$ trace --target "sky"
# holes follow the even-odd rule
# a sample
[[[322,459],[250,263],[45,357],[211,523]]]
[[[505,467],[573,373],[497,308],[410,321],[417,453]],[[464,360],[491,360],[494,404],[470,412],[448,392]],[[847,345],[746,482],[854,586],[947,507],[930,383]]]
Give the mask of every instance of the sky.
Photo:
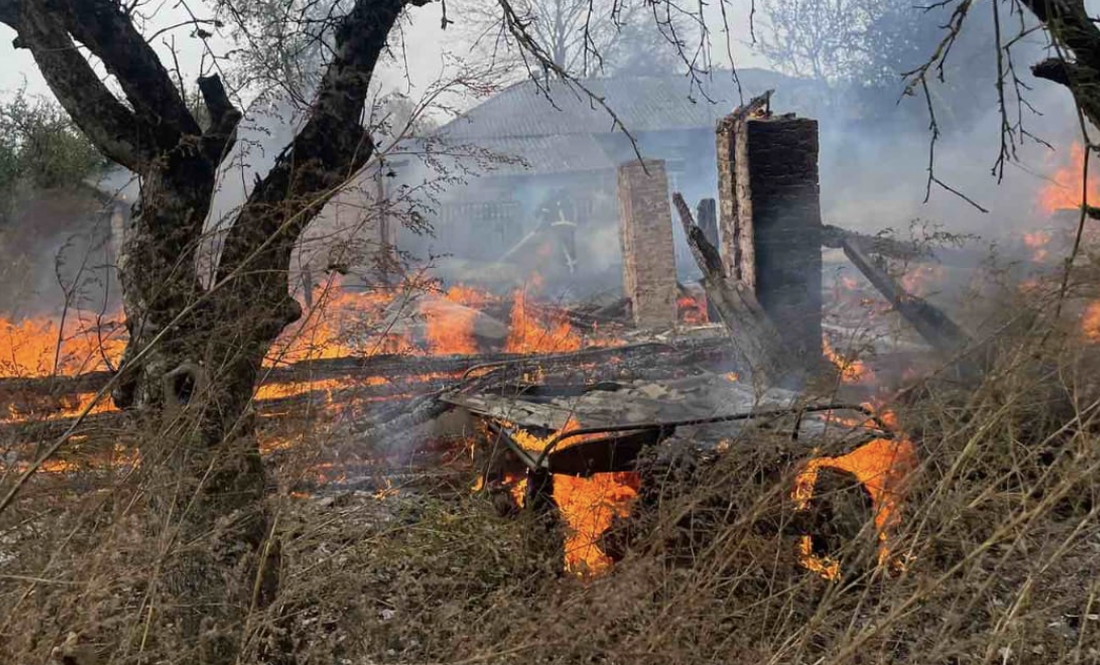
[[[880,224],[883,217],[898,217],[901,209],[917,214],[935,212],[934,208],[924,205],[924,172],[928,137],[926,123],[920,121],[909,137],[883,137],[861,132],[826,141],[825,130],[837,124],[823,117],[823,184],[833,163],[855,151],[881,151],[874,168],[868,169],[865,156],[854,176],[834,177],[838,183],[853,178],[853,187],[843,191],[877,192],[875,197],[849,196],[852,209],[837,210],[838,219],[866,219],[868,225]],[[1002,214],[979,215],[956,198],[937,189],[932,200],[947,206],[937,215],[963,230],[1001,222],[1019,207],[1011,194],[1016,190],[1029,191],[1039,185],[1048,155],[1040,154],[1027,166],[1033,173],[1012,165],[1023,186],[1001,186],[989,177],[989,166],[996,154],[999,119],[991,116],[974,135],[944,142],[938,147],[940,170],[958,170],[951,182],[964,184],[991,207],[1006,206]],[[441,3],[434,2],[422,7],[409,7],[399,35],[405,44],[402,63],[407,62],[408,79],[402,66],[392,66],[379,74],[383,93],[400,91],[414,98],[445,73],[445,53],[460,54],[469,49],[456,25],[445,31],[440,29]],[[28,52],[12,48],[13,31],[0,24],[0,93],[12,91],[25,84],[30,93],[50,94]],[[730,45],[738,67],[765,66],[761,56],[752,50],[748,28],[751,0],[730,0],[727,8],[732,35]],[[185,77],[193,81],[199,75],[204,46],[200,40],[189,36],[190,28],[184,27],[157,38],[153,45],[169,63],[169,36],[173,36]],[[1068,94],[1059,86],[1038,81],[1037,92],[1044,97],[1045,121],[1059,127],[1072,118]],[[186,20],[188,15],[180,8],[180,0],[144,0],[147,13],[156,10],[154,18],[143,29],[146,35]],[[728,66],[719,4],[709,2],[706,17],[712,32],[712,60],[716,68]],[[452,0],[448,17],[457,22],[463,19]],[[227,49],[232,45],[215,37],[214,49]],[[1100,0],[1086,0],[1086,7],[1100,11]],[[884,211],[868,205],[868,197],[883,203]],[[203,0],[190,1],[197,14]]]
[[[383,86],[390,91],[399,91],[413,96],[445,73],[444,52],[460,54],[469,50],[456,25],[445,31],[440,28],[442,13],[440,2],[433,2],[423,7],[409,7],[400,35],[406,45],[403,56],[408,65],[408,78],[402,66],[391,66],[381,73]],[[16,33],[6,26],[0,25],[0,93],[9,93],[25,86],[29,93],[48,95],[49,90],[29,53],[11,46]],[[160,36],[154,42],[154,47],[161,55],[164,62],[172,62],[169,56],[173,45],[184,73],[193,80],[198,76],[204,50],[203,41],[190,36],[191,28],[184,26]],[[730,4],[731,48],[738,66],[761,66],[762,59],[751,50],[748,26],[749,3],[735,1]],[[186,21],[189,15],[179,6],[164,0],[147,0],[145,10],[154,16],[142,29],[146,34]],[[717,67],[728,67],[724,37],[717,33],[722,24],[717,4],[711,4],[707,10],[707,19],[715,33],[714,38],[713,57]],[[215,50],[229,48],[228,40],[216,37],[211,41]],[[199,0],[190,4],[196,15],[202,15],[199,9],[204,3]],[[453,7],[447,18],[460,23],[462,16],[456,14]],[[167,43],[174,37],[174,45]]]

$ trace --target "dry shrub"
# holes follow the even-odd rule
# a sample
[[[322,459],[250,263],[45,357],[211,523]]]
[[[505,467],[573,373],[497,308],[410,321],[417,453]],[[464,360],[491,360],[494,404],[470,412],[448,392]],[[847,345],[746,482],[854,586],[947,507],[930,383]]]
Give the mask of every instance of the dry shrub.
[[[922,467],[912,476],[900,525],[890,543],[904,571],[875,565],[873,526],[866,521],[840,554],[843,574],[832,582],[801,566],[795,544],[808,523],[789,499],[793,476],[808,453],[803,444],[766,430],[747,431],[722,454],[701,454],[686,440],[646,458],[648,483],[635,513],[604,540],[624,557],[605,577],[586,581],[560,573],[560,536],[537,515],[497,518],[487,498],[463,491],[361,492],[303,499],[280,495],[269,501],[281,547],[279,597],[272,606],[254,612],[238,636],[241,662],[275,662],[292,653],[297,663],[626,663],[1071,663],[1100,661],[1100,529],[1097,525],[1100,455],[1097,427],[1096,353],[1045,322],[1003,338],[1002,349],[982,386],[964,389],[946,380],[927,380],[896,405],[901,424],[918,443]],[[178,643],[160,612],[173,601],[157,587],[168,517],[145,511],[142,481],[109,479],[98,490],[65,497],[44,478],[3,519],[4,576],[0,580],[0,661],[42,662],[74,632],[68,654],[90,646],[106,663],[195,662],[196,645]]]

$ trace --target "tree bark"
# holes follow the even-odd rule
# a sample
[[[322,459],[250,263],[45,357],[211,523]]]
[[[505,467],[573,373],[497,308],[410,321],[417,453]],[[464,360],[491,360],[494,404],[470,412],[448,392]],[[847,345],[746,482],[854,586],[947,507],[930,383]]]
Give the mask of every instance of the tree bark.
[[[1023,4],[1044,24],[1052,39],[1060,47],[1058,55],[1033,65],[1032,70],[1034,75],[1068,87],[1072,93],[1080,110],[1095,127],[1100,127],[1100,30],[1081,0],[1021,0]]]
[[[163,578],[170,594],[178,599],[176,623],[195,649],[194,662],[233,663],[247,612],[273,593],[270,551],[265,545],[270,526],[264,509],[265,481],[249,410],[252,392],[270,344],[302,311],[289,294],[288,275],[291,253],[300,234],[334,194],[369,161],[375,147],[361,121],[372,74],[406,0],[357,0],[337,26],[334,52],[305,124],[265,178],[258,181],[230,227],[211,289],[201,285],[196,260],[222,160],[231,151],[240,115],[216,75],[198,80],[210,124],[202,130],[166,69],[119,3],[112,0],[0,0],[0,20],[17,31],[16,45],[30,51],[55,95],[89,139],[108,157],[139,175],[141,189],[118,263],[129,337],[114,398],[118,406],[137,412],[156,432],[142,451],[143,462],[154,461],[154,504],[174,518],[172,539],[178,545]],[[126,103],[112,94],[76,46],[86,47],[117,81]]]

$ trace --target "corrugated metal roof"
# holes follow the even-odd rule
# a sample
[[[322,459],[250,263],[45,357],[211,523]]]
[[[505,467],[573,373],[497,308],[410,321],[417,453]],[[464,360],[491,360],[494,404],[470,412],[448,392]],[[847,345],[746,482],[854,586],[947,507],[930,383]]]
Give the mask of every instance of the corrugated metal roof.
[[[528,80],[511,86],[438,130],[436,135],[451,140],[492,139],[506,137],[523,137],[606,133],[614,131],[613,121],[609,113],[581,90],[559,81],[550,81],[548,89]],[[585,79],[580,82],[597,97],[602,98],[631,132],[642,132],[714,127],[716,121],[740,103],[737,86],[728,72],[715,72],[704,84],[703,92],[686,77],[625,77]],[[783,111],[800,111],[800,99],[815,88],[812,83],[760,69],[747,69],[738,72],[745,100],[770,88],[777,89],[777,101]]]
[[[518,157],[526,163],[506,163],[497,165],[492,169],[492,174],[523,173],[560,173],[614,168],[615,164],[591,137],[574,135],[514,137],[486,138],[475,139],[477,146],[502,157]]]

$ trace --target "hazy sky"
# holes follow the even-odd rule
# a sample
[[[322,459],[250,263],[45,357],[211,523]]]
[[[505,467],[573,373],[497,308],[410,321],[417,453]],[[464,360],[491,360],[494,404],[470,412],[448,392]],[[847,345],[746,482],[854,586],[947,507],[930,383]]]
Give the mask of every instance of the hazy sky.
[[[412,93],[438,78],[444,70],[444,52],[459,54],[467,50],[455,25],[445,31],[440,29],[441,7],[439,3],[432,3],[423,7],[410,7],[402,29],[405,44],[404,57],[408,64],[409,78],[414,87]],[[0,92],[10,92],[25,84],[31,93],[48,94],[48,89],[29,53],[12,47],[14,32],[5,26],[0,25]],[[203,42],[190,36],[191,29],[185,26],[158,37],[153,45],[165,58],[170,52],[169,40],[173,38],[183,73],[193,81],[198,75],[204,49]],[[762,62],[749,45],[748,14],[750,6],[747,2],[734,2],[728,10],[732,35],[731,46],[738,66],[760,66]],[[147,11],[160,4],[152,20],[142,29],[146,35],[188,19],[186,12],[162,0],[148,2]],[[728,66],[724,36],[718,33],[722,29],[721,17],[717,5],[711,4],[707,10],[714,41],[713,56],[716,68]],[[391,67],[383,73],[383,84],[391,90],[408,88],[401,67]],[[214,38],[215,50],[230,46],[226,41]],[[452,7],[449,18],[457,22],[463,20]],[[202,5],[200,0],[192,3],[193,9]],[[394,36],[390,45],[398,44]]]

